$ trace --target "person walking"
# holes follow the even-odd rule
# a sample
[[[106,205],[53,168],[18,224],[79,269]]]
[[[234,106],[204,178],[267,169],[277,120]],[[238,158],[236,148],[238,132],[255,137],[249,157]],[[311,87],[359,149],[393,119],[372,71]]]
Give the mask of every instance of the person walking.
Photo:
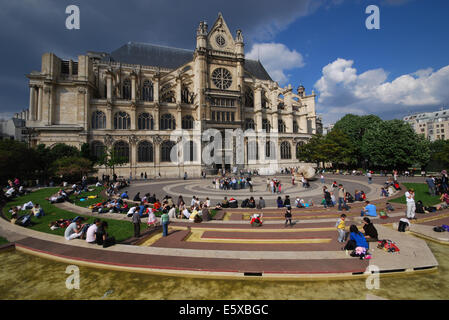
[[[346,193],[345,189],[344,189],[342,184],[339,184],[338,189],[338,211],[342,211],[342,205],[344,209],[349,210],[349,208],[347,204],[345,199],[346,195]]]
[[[367,174],[368,180],[368,184],[372,184],[372,174],[370,170],[368,170]]]
[[[289,222],[290,226],[293,226],[292,221],[292,216],[291,209],[288,207],[285,214],[285,226],[284,224],[285,228],[288,224]]]
[[[139,238],[140,236],[140,226],[141,220],[140,215],[138,210],[135,210],[132,216],[132,222],[134,226],[134,236],[135,238]]]
[[[169,216],[167,212],[164,212],[161,217],[161,221],[163,229],[163,235],[165,238],[168,234],[168,228],[169,220]]]
[[[406,215],[408,219],[416,219],[415,216],[416,207],[414,198],[415,196],[415,194],[414,189],[407,189],[409,190],[405,193],[407,208]]]
[[[427,186],[428,184],[429,193],[431,196],[435,196],[436,195],[436,191],[435,180],[433,176],[431,176],[426,179]]]

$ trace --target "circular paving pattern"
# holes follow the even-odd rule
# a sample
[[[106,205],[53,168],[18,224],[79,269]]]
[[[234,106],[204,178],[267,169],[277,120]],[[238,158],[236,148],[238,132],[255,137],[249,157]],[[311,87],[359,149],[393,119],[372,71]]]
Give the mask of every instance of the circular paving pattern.
[[[343,185],[347,191],[354,195],[354,190],[363,190],[366,194],[368,199],[373,200],[378,199],[380,195],[380,189],[384,181],[379,179],[372,184],[369,185],[365,177],[342,176],[334,177],[328,177],[323,185],[319,180],[311,181],[309,188],[303,188],[302,183],[296,181],[294,186],[291,182],[291,176],[287,175],[279,175],[275,177],[271,176],[269,178],[276,178],[281,181],[282,187],[282,193],[273,194],[267,188],[267,176],[257,176],[252,178],[253,184],[253,192],[248,188],[233,190],[227,190],[217,189],[213,183],[214,177],[209,177],[205,179],[179,180],[169,180],[135,181],[128,189],[131,200],[138,191],[142,195],[148,192],[155,195],[160,199],[169,194],[173,199],[177,199],[181,194],[187,203],[194,195],[203,200],[207,197],[210,199],[212,204],[221,202],[225,196],[229,198],[234,196],[239,202],[252,196],[257,200],[261,197],[265,199],[267,207],[276,207],[276,200],[280,195],[283,199],[288,194],[293,202],[297,196],[307,201],[312,200],[317,204],[321,202],[322,198],[322,187],[326,185],[329,189],[334,180]]]

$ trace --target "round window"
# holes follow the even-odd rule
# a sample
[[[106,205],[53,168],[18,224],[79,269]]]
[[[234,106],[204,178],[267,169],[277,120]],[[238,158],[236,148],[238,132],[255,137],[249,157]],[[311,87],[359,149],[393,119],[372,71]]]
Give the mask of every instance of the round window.
[[[222,90],[228,89],[231,86],[232,82],[232,76],[230,72],[226,69],[222,68],[218,68],[213,71],[212,76],[212,80],[216,87]]]

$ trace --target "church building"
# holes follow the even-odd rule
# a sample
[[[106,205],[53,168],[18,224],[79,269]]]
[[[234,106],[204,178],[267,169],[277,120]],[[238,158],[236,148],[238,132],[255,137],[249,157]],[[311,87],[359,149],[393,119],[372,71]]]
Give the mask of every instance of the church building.
[[[80,148],[85,143],[89,144],[93,154],[100,158],[108,149],[126,160],[124,164],[114,169],[117,174],[124,177],[136,177],[146,172],[149,177],[182,177],[186,171],[190,177],[199,177],[202,171],[213,173],[220,169],[261,169],[276,166],[280,168],[299,166],[301,161],[296,155],[296,150],[317,132],[317,119],[315,111],[315,93],[307,94],[303,86],[294,90],[291,85],[282,88],[270,77],[261,62],[245,58],[244,41],[241,29],[232,34],[220,13],[217,19],[210,29],[206,22],[201,22],[196,31],[196,47],[194,51],[143,43],[130,42],[112,52],[89,52],[78,57],[78,61],[65,60],[52,53],[45,53],[42,57],[41,72],[35,71],[28,74],[30,93],[29,109],[26,113],[26,126],[33,129],[32,145],[44,144],[48,146],[64,143]],[[205,147],[216,138],[204,139],[204,133],[212,129],[221,133],[223,138],[219,148],[212,151],[215,161],[211,163],[203,160]],[[236,143],[224,143],[226,129],[255,133],[244,138],[244,147],[239,149]],[[99,166],[99,174],[106,173],[106,168]],[[176,162],[173,161],[173,147],[176,151]],[[179,139],[173,139],[174,133],[178,133]]]

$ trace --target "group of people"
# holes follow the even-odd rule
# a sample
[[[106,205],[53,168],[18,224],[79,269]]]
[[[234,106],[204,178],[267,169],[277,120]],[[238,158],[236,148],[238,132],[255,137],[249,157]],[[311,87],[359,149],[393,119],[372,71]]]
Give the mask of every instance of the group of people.
[[[86,219],[78,216],[79,217],[74,218],[66,228],[64,234],[65,240],[72,240],[77,238],[85,240],[87,243],[101,245],[105,248],[114,245],[116,241],[114,237],[109,235],[107,231],[108,223],[97,218],[96,218],[92,224],[83,223],[87,220]]]
[[[241,176],[239,177],[227,177],[215,178],[212,182],[214,186],[216,189],[225,190],[237,190],[242,189],[249,188],[252,193],[253,185],[253,183],[251,177],[252,176],[243,177],[245,176]]]

